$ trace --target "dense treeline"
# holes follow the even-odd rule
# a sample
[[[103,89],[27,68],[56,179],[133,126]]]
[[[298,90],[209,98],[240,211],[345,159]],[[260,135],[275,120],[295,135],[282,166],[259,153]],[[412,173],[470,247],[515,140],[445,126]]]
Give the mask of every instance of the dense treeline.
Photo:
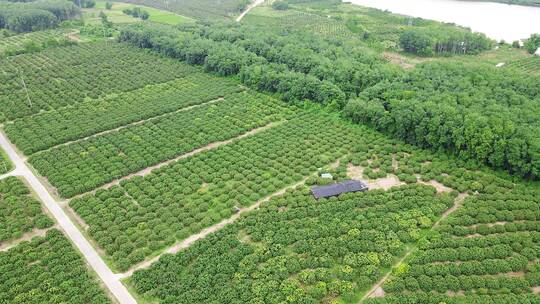
[[[398,69],[386,64],[375,56],[367,54],[361,49],[330,42],[311,36],[305,37],[300,33],[292,33],[288,35],[279,35],[262,31],[255,27],[239,27],[235,25],[211,26],[198,25],[181,27],[177,32],[164,29],[154,29],[144,25],[138,25],[127,28],[121,32],[119,40],[144,48],[151,48],[172,57],[178,58],[192,64],[204,65],[205,69],[221,75],[230,75],[239,74],[241,80],[249,86],[260,90],[279,94],[286,100],[293,102],[308,100],[327,105],[332,104],[340,108],[344,106],[349,96],[355,96],[365,88],[375,84],[384,79],[391,78],[400,73]]]
[[[296,102],[307,100],[340,108],[348,104],[344,112],[355,121],[370,124],[381,130],[420,146],[447,149],[467,159],[472,159],[528,177],[535,178],[540,177],[540,141],[538,136],[540,125],[538,109],[535,105],[540,97],[540,78],[524,78],[523,75],[478,65],[449,63],[429,63],[421,65],[411,71],[402,71],[359,48],[347,44],[292,32],[279,35],[266,32],[262,28],[233,25],[197,25],[183,26],[177,31],[150,28],[143,25],[137,25],[121,31],[120,40],[144,48],[149,48],[192,64],[204,65],[205,69],[223,75],[239,75],[241,80],[250,87],[263,91],[278,93],[286,100]]]
[[[400,36],[400,45],[405,51],[424,56],[447,54],[476,54],[482,51],[491,49],[494,43],[483,34],[470,32],[470,31],[458,29],[453,30],[449,27],[437,27],[433,28],[429,27],[427,28],[411,28],[403,31]]]
[[[498,168],[504,168],[521,175],[536,178],[540,176],[540,113],[537,105],[540,99],[540,78],[525,78],[519,74],[497,71],[491,67],[463,65],[454,62],[448,63],[441,62],[423,64],[398,81],[381,83],[363,92],[359,98],[348,103],[345,113],[355,121],[369,124],[396,137],[423,147],[449,150],[466,159],[474,159]]]
[[[80,14],[79,8],[72,3],[64,0],[37,0],[39,1],[24,3],[0,2],[0,28],[4,28],[16,32],[24,32],[35,31],[55,27],[59,22],[73,18]]]

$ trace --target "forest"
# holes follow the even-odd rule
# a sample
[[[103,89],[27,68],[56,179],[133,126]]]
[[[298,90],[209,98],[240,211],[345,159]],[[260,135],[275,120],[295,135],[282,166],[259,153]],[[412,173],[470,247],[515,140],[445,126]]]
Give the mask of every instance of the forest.
[[[122,30],[118,40],[143,48],[149,48],[191,64],[203,65],[206,70],[221,75],[238,75],[242,82],[252,88],[265,92],[275,93],[285,100],[297,104],[307,100],[337,109],[345,109],[344,114],[356,122],[369,124],[395,137],[423,147],[446,150],[457,154],[461,157],[483,163],[534,179],[540,177],[538,122],[538,107],[533,106],[539,101],[540,77],[530,77],[508,70],[503,71],[481,65],[447,63],[441,62],[423,64],[412,70],[404,71],[353,46],[332,42],[304,32],[292,32],[282,35],[264,31],[260,26],[227,25],[184,25],[174,32],[137,25]]]
[[[55,27],[62,21],[74,18],[80,14],[79,8],[69,1],[63,0],[38,0],[33,2],[14,2],[0,1],[0,29],[4,28],[17,33],[24,32],[37,31]]]

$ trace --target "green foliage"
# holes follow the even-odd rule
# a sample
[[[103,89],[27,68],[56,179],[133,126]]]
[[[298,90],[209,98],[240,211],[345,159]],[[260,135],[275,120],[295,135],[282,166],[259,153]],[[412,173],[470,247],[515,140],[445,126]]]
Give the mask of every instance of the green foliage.
[[[148,269],[136,272],[131,279],[138,292],[162,300],[167,299],[175,303],[234,303],[238,301],[245,303],[255,302],[262,299],[273,302],[320,303],[323,298],[328,302],[339,297],[354,299],[353,294],[368,289],[382,274],[382,264],[388,267],[388,261],[400,253],[410,238],[408,232],[417,229],[420,216],[435,217],[445,209],[445,202],[428,186],[414,185],[397,188],[387,192],[375,191],[342,195],[336,198],[315,200],[307,188],[299,188],[265,203],[259,210],[251,212],[230,226],[198,242],[186,250],[174,256],[168,255]],[[183,273],[179,277],[173,273]]]
[[[71,107],[65,107],[35,115],[30,119],[18,119],[5,126],[5,131],[10,139],[27,155],[41,151],[63,143],[80,139],[101,132],[120,127],[128,124],[179,110],[186,107],[201,104],[230,94],[239,90],[235,82],[228,79],[219,78],[198,72],[186,66],[176,65],[177,70],[184,69],[186,73],[191,73],[189,76],[160,84],[145,87],[119,94],[114,94],[95,100],[90,100],[79,103]]]
[[[53,221],[43,213],[40,202],[34,199],[26,186],[20,179],[13,177],[9,177],[4,179],[0,180],[0,244],[5,241],[11,241],[22,237],[24,233],[30,232],[34,229],[43,229],[53,226]]]
[[[156,29],[140,24],[121,30],[120,40],[144,48],[151,48],[172,57],[178,58],[192,64],[203,64],[208,71],[212,71],[222,75],[239,74],[241,80],[249,86],[259,90],[277,93],[284,99],[292,103],[302,103],[305,99],[338,108],[343,107],[348,95],[355,95],[363,89],[400,72],[395,69],[387,66],[379,59],[365,54],[359,49],[336,45],[322,39],[303,38],[299,34],[283,35],[261,32],[260,28],[247,26],[240,28],[236,25],[213,26],[193,25],[182,27],[180,31],[169,29]],[[175,43],[178,39],[183,43]],[[337,59],[334,54],[340,54]]]
[[[111,10],[113,5],[114,4],[110,2],[106,2],[105,7],[107,10]]]
[[[84,262],[68,240],[64,237],[60,231],[53,229],[44,237],[35,238],[28,242],[22,243],[6,252],[0,252],[0,301],[4,303],[26,303],[30,304],[47,303],[71,303],[82,304],[91,303],[100,304],[111,303],[99,285],[96,279],[92,278]]]
[[[283,1],[274,1],[272,4],[272,8],[276,10],[287,10],[289,6],[287,2]]]
[[[370,88],[360,94],[360,98],[349,102],[344,112],[355,121],[368,124],[395,137],[422,147],[432,147],[436,149],[445,149],[457,154],[464,159],[474,160],[524,176],[535,178],[540,177],[540,167],[538,151],[540,128],[539,113],[536,104],[540,97],[540,78],[528,77],[506,70],[499,70],[493,67],[441,62],[422,64],[398,81],[381,83]]]
[[[444,54],[476,54],[482,51],[491,49],[494,43],[483,34],[473,33],[467,30],[456,29],[452,31],[450,27],[428,28],[413,28],[403,30],[400,36],[400,44],[403,49],[408,52],[423,56],[439,55]]]
[[[69,197],[91,190],[115,179],[136,172],[215,142],[224,141],[283,118],[289,112],[279,101],[260,95],[244,93],[225,96],[225,101],[203,106],[187,111],[177,112],[114,132],[54,148],[31,156],[30,163],[58,189],[61,195]]]
[[[44,50],[38,54],[27,54],[0,60],[0,112],[6,121],[38,113],[42,110],[56,109],[81,102],[90,98],[94,99],[108,94],[129,91],[151,84],[161,83],[185,76],[195,70],[175,61],[135,50],[129,47],[112,42],[97,42]],[[32,104],[27,101],[26,92],[21,80],[22,75]],[[36,64],[45,68],[35,69]]]
[[[427,243],[409,259],[410,268],[406,275],[393,278],[383,287],[387,293],[384,301],[374,301],[369,303],[401,303],[415,299],[424,299],[425,293],[434,293],[435,298],[421,303],[438,303],[442,301],[449,303],[459,300],[464,301],[472,301],[477,297],[485,294],[485,303],[495,301],[506,303],[505,297],[514,297],[514,299],[533,299],[530,287],[538,285],[538,240],[539,236],[538,223],[540,201],[538,191],[519,186],[507,191],[477,195],[467,198],[462,207],[441,223]],[[448,296],[448,292],[463,294],[456,298]]]
[[[532,34],[531,37],[526,40],[524,44],[524,48],[531,54],[534,54],[540,47],[540,34]]]
[[[127,15],[129,15],[135,18],[140,18],[143,20],[147,20],[150,16],[148,12],[149,11],[143,10],[139,7],[134,7],[133,9],[129,9],[129,8],[123,10],[122,12]]]
[[[34,2],[0,2],[0,28],[4,28],[14,32],[25,32],[36,31],[56,27],[60,21],[71,19],[81,14],[79,10],[73,3],[63,0],[39,0]]]
[[[223,146],[193,155],[155,170],[151,174],[123,181],[120,185],[72,200],[69,205],[90,225],[89,232],[112,259],[118,268],[123,270],[141,261],[155,251],[195,233],[232,215],[235,207],[249,206],[268,195],[299,181],[342,156],[356,138],[360,137],[360,130],[325,115],[316,113],[301,115],[275,127]]]

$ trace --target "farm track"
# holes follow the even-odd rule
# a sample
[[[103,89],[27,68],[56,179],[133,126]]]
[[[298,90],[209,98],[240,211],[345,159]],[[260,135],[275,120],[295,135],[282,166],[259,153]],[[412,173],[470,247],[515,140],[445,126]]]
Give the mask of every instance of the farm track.
[[[134,266],[129,270],[121,275],[122,278],[126,278],[132,276],[135,271],[148,268],[157,261],[165,254],[175,254],[184,249],[188,248],[194,243],[210,234],[218,231],[225,227],[225,226],[234,222],[244,213],[252,211],[260,207],[260,205],[271,200],[273,198],[285,194],[287,190],[296,188],[304,184],[312,176],[317,173],[313,173],[305,177],[300,181],[285,187],[280,190],[269,195],[259,200],[252,205],[241,209],[231,217],[204,229],[200,232],[193,235],[165,250],[157,256],[142,262]],[[336,161],[328,166],[334,170],[339,164],[343,156]]]
[[[244,17],[246,15],[254,8],[259,5],[263,3],[265,1],[263,0],[255,0],[250,4],[249,4],[245,10],[242,13],[238,18],[237,16],[236,22],[240,22]]]
[[[370,290],[360,299],[359,303],[363,303],[366,299],[374,297],[384,297],[384,291],[382,287],[386,281],[390,278],[393,269],[405,261],[408,256],[413,253],[417,246],[413,246],[407,250],[405,254],[398,262],[393,265],[390,269]],[[434,223],[431,229],[438,227],[442,221],[455,211],[461,206],[463,201],[469,196],[467,193],[460,193],[454,201],[454,205],[443,213],[441,217],[438,221]]]
[[[286,121],[279,121],[270,123],[262,127],[256,128],[236,137],[223,141],[214,142],[202,147],[198,148],[187,153],[182,154],[172,159],[167,160],[134,173],[125,176],[110,182],[93,190],[76,196],[71,199],[75,198],[90,194],[95,194],[97,190],[103,189],[107,189],[120,184],[121,181],[130,179],[137,176],[144,176],[150,174],[154,170],[170,164],[179,160],[193,156],[199,153],[214,149],[221,146],[226,145],[246,137],[251,136],[281,124]]]
[[[210,234],[219,231],[227,225],[232,223],[239,219],[242,214],[257,209],[262,204],[277,196],[283,195],[287,190],[295,188],[305,183],[309,176],[290,186],[288,186],[274,193],[267,196],[250,206],[241,209],[231,217],[204,229],[198,233],[192,235],[180,242],[165,250],[157,256],[132,267],[130,270],[120,275],[124,278],[132,276],[135,271],[148,268],[160,259],[163,254],[175,254],[182,250],[187,248],[197,241],[204,238]]]
[[[77,248],[86,261],[103,282],[108,289],[120,304],[134,304],[137,302],[120,281],[120,276],[113,273],[89,242],[78,229],[61,207],[59,202],[55,201],[44,185],[40,181],[37,176],[33,173],[25,162],[23,157],[18,154],[3,132],[0,132],[0,145],[4,150],[14,165],[16,169],[9,175],[14,176],[19,176],[25,178],[28,184],[37,195],[48,211],[53,216],[56,221],[58,226]]]
[[[45,236],[48,231],[52,229],[58,228],[57,226],[53,226],[53,227],[42,229],[34,229],[31,231],[23,234],[20,238],[10,241],[2,243],[0,243],[0,252],[4,252],[9,250],[14,247],[26,241],[28,241],[35,237],[41,237]]]
[[[216,99],[200,104],[190,106],[155,116],[145,119],[126,124],[116,128],[104,131],[99,132],[85,137],[77,139],[53,146],[47,149],[36,152],[31,155],[37,155],[51,150],[58,147],[67,146],[75,143],[84,141],[93,138],[101,136],[120,131],[120,130],[139,125],[171,115],[192,110],[200,107],[217,103],[226,99],[223,97],[221,97]]]

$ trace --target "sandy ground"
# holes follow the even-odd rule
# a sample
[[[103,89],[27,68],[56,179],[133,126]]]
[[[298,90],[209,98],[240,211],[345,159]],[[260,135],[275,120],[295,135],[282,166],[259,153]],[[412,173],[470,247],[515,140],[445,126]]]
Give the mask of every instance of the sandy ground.
[[[395,175],[389,174],[387,177],[374,180],[369,180],[364,178],[363,175],[364,168],[360,166],[354,166],[349,163],[347,170],[347,174],[350,178],[354,179],[358,179],[364,181],[368,185],[369,189],[380,189],[387,190],[393,187],[398,186],[405,185],[405,183],[400,181]]]
[[[8,241],[6,242],[0,243],[0,252],[5,251],[7,251],[12,248],[23,242],[28,241],[35,237],[44,237],[47,232],[48,231],[54,228],[57,228],[57,226],[52,226],[54,227],[43,229],[35,229],[27,233],[23,234],[23,236],[22,237],[15,240]]]

